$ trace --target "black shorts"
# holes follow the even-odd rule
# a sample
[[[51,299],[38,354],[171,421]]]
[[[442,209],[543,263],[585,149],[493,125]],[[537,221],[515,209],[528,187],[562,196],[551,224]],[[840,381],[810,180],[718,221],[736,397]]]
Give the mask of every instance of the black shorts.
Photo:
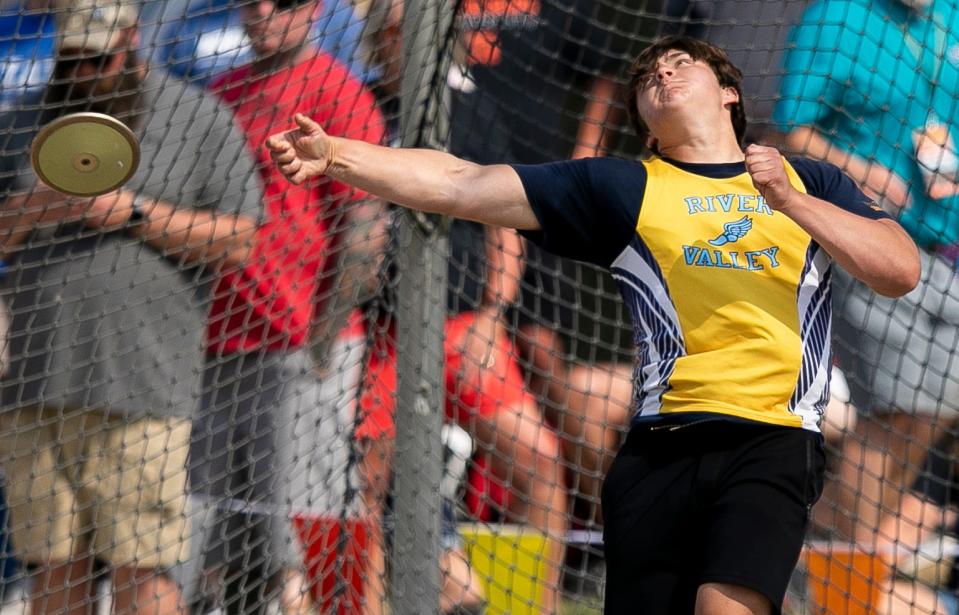
[[[693,614],[697,591],[703,583],[723,583],[746,587],[767,596],[778,613],[801,550],[812,504],[821,494],[825,460],[821,435],[807,430],[724,420],[711,420],[672,430],[632,430],[611,468],[603,487],[604,537],[607,568],[606,615],[631,614]]]

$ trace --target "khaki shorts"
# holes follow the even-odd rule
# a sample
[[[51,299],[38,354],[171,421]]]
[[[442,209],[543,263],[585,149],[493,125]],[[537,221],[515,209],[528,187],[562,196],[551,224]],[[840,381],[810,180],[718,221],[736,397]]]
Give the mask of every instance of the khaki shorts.
[[[905,296],[895,299],[879,296],[838,267],[833,268],[834,346],[848,381],[853,404],[863,413],[883,413],[891,411],[926,415],[933,418],[951,420],[959,415],[959,273],[950,262],[921,249],[922,277],[916,288]]]
[[[5,471],[13,548],[18,558],[30,563],[61,562],[91,554],[113,566],[159,569],[168,568],[187,557],[186,468],[191,432],[189,419],[130,419],[99,412],[25,409],[0,413],[0,461]]]

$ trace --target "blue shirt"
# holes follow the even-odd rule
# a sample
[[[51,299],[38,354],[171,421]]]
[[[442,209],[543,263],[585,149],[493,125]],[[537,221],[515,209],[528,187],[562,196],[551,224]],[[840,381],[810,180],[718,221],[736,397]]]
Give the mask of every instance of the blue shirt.
[[[10,110],[22,102],[39,96],[52,75],[56,41],[56,26],[54,17],[51,13],[34,11],[28,12],[21,8],[15,7],[0,12],[0,111]]]
[[[784,59],[784,73],[780,96],[774,112],[774,121],[786,132],[798,126],[813,126],[837,147],[866,160],[874,160],[910,184],[912,204],[901,213],[900,222],[920,245],[949,244],[959,239],[959,199],[952,197],[935,200],[927,196],[923,174],[916,158],[915,136],[933,119],[949,124],[955,116],[956,94],[959,89],[959,12],[951,3],[935,1],[920,14],[893,0],[825,0],[811,5],[791,33]],[[947,127],[955,143],[959,134],[951,124]]]

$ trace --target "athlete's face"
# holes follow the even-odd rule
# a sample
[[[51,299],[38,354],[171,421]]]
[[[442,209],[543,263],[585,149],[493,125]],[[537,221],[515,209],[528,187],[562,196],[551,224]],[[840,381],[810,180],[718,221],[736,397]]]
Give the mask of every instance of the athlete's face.
[[[716,75],[707,63],[692,58],[689,53],[679,50],[671,50],[660,56],[654,69],[638,82],[637,111],[649,127],[652,135],[656,136],[663,125],[688,113],[719,111],[727,105],[738,102],[739,98],[734,88],[722,88]]]
[[[257,55],[262,57],[299,48],[303,45],[309,35],[317,5],[316,0],[253,0],[242,5],[241,12],[246,32]]]

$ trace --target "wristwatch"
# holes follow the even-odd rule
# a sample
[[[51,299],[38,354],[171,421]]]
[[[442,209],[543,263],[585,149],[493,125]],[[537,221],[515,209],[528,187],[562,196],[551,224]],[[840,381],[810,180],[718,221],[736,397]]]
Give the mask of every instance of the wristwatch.
[[[129,219],[128,218],[127,228],[132,228],[141,225],[147,221],[147,216],[144,209],[147,199],[143,195],[138,193],[133,199],[131,207],[131,211]]]

